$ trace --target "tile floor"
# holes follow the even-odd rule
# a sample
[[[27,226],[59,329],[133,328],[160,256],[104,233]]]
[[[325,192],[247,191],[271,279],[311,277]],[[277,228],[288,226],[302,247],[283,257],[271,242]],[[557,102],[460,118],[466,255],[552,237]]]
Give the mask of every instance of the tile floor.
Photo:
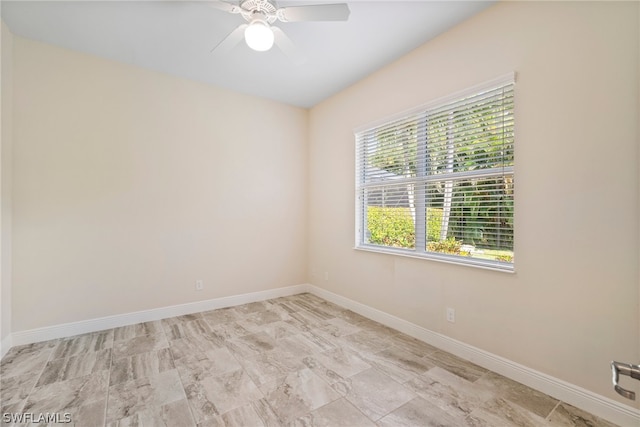
[[[67,412],[75,426],[200,426],[355,426],[609,426],[613,425],[578,409],[310,294],[294,296],[128,326],[94,333],[12,348],[0,364],[2,424],[8,426],[5,413],[58,414],[61,421]]]

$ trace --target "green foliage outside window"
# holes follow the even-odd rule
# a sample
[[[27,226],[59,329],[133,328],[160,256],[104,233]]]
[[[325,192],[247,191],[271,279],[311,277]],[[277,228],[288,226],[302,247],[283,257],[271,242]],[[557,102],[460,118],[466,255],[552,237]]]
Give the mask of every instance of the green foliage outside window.
[[[370,237],[369,242],[373,244],[404,248],[415,248],[415,233],[413,220],[409,208],[380,207],[370,206],[368,209],[368,216],[367,220]]]
[[[367,219],[369,235],[369,243],[381,245],[405,248],[415,248],[415,230],[412,216],[409,208],[397,207],[385,207],[369,206]],[[442,217],[442,209],[434,208],[427,208],[427,241],[438,241],[441,227]]]
[[[368,243],[378,245],[412,249],[415,249],[415,228],[410,208],[400,207],[389,207],[369,206],[367,210],[367,222],[369,239]],[[443,215],[442,208],[427,208],[427,251],[464,256],[471,256],[475,258],[492,259],[507,262],[513,262],[513,251],[509,248],[501,248],[491,249],[487,241],[484,246],[478,237],[475,241],[471,235],[464,239],[451,236],[442,241],[439,239]],[[462,246],[466,244],[478,250],[472,251]]]

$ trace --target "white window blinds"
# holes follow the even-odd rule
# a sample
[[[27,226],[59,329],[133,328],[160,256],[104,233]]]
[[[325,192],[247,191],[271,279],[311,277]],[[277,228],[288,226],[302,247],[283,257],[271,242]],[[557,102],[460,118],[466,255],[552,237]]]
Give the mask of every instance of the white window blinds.
[[[356,203],[357,207],[356,244],[358,248],[418,256],[513,271],[514,133],[514,79],[512,75],[416,109],[356,132]]]

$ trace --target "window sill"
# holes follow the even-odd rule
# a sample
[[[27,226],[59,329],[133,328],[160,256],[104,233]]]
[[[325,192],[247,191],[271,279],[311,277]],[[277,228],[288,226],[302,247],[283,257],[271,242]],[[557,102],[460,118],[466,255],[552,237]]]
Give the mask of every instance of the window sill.
[[[352,248],[355,250],[374,253],[392,255],[441,262],[469,267],[473,267],[505,273],[515,273],[514,264],[497,261],[483,260],[475,258],[455,256],[451,255],[432,253],[428,253],[420,254],[401,249],[371,245],[362,245]]]

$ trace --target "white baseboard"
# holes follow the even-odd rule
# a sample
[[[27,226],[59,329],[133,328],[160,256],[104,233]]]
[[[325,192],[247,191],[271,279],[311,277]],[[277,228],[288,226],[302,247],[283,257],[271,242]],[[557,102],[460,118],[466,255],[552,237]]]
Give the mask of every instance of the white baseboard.
[[[309,291],[306,284],[286,287],[206,300],[147,310],[63,324],[12,333],[9,342],[10,346],[16,346],[99,331],[138,323],[158,320],[171,317],[266,300],[300,293]],[[2,350],[4,351],[4,340]]]
[[[0,342],[0,359],[13,346],[27,344],[86,333],[181,315],[194,313],[308,292],[390,327],[498,373],[621,426],[640,426],[640,411],[631,407],[491,353],[424,328],[392,315],[323,289],[310,284],[292,286],[171,306],[125,314],[105,317],[12,333]]]
[[[0,360],[3,358],[12,346],[12,334],[8,334],[5,338],[0,341]]]
[[[312,285],[307,285],[306,290],[320,297],[355,312],[462,358],[540,391],[569,404],[582,409],[621,426],[640,426],[640,410],[605,397],[580,387],[509,360],[478,348],[424,328],[397,317],[326,290]]]

